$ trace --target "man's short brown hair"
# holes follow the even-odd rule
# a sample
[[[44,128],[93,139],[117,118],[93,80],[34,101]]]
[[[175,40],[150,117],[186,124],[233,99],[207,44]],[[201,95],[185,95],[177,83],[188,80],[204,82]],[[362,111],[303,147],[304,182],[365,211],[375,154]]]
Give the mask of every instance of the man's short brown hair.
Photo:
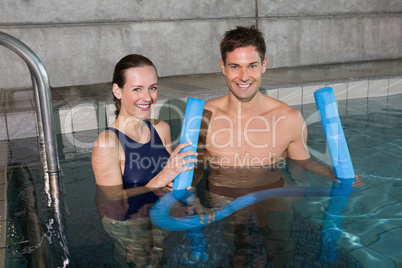
[[[266,46],[264,38],[261,32],[254,26],[246,27],[242,26],[238,26],[234,29],[230,30],[226,32],[220,44],[220,48],[222,60],[226,65],[226,58],[227,54],[233,51],[238,48],[252,46],[256,47],[262,62],[264,61],[266,50]]]

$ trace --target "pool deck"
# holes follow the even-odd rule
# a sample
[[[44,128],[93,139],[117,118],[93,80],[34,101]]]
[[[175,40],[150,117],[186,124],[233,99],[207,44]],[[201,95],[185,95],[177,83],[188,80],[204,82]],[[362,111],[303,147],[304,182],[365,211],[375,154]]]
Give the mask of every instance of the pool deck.
[[[292,106],[314,102],[313,92],[317,89],[327,86],[333,87],[337,100],[391,95],[402,92],[402,59],[398,60],[390,60],[311,66],[289,68],[269,69],[263,75],[260,88],[262,92],[272,97],[279,99]],[[64,134],[103,128],[114,120],[114,110],[110,83],[52,88],[52,99],[55,118],[56,132]],[[228,91],[225,78],[220,72],[210,74],[204,74],[168,77],[160,78],[158,105],[153,116],[163,120],[168,120],[170,116],[160,113],[160,107],[174,100],[185,100],[188,96],[207,100],[225,95]],[[34,102],[32,89],[22,89],[18,90],[0,90],[0,140],[11,140],[37,136],[34,108]],[[106,108],[106,115],[102,112]]]

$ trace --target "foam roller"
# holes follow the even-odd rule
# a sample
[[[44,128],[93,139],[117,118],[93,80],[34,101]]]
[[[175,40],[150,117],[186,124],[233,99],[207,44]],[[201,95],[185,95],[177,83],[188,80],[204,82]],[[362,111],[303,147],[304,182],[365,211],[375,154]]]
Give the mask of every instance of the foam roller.
[[[190,151],[196,151],[198,143],[200,129],[202,117],[205,101],[203,100],[192,98],[188,98],[187,101],[184,117],[181,132],[180,140],[180,144],[190,141],[193,143],[189,146],[184,148],[179,152]],[[172,187],[174,191],[181,190],[185,190],[189,186],[191,186],[194,173],[194,170],[189,170],[179,174],[175,179]]]
[[[334,95],[332,88],[328,87],[317,90],[314,92],[315,102],[321,118],[321,122],[333,167],[334,172],[336,177],[340,179],[355,179],[355,174],[350,155],[345,137],[341,123]]]

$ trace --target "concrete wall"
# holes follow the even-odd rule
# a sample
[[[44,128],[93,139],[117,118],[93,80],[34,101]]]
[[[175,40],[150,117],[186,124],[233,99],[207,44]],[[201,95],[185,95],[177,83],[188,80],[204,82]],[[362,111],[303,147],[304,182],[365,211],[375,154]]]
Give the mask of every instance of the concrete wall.
[[[130,53],[139,53],[150,57],[156,65],[161,76],[219,72],[219,43],[225,31],[237,25],[246,25],[257,24],[266,37],[268,48],[269,68],[368,60],[402,58],[402,0],[223,0],[123,0],[118,2],[110,0],[69,1],[65,3],[47,0],[6,0],[1,4],[0,21],[0,30],[12,35],[26,43],[40,58],[48,71],[51,85],[54,87],[107,82],[111,80],[114,64],[123,56]],[[18,88],[31,86],[29,72],[20,58],[5,48],[0,46],[0,88]]]

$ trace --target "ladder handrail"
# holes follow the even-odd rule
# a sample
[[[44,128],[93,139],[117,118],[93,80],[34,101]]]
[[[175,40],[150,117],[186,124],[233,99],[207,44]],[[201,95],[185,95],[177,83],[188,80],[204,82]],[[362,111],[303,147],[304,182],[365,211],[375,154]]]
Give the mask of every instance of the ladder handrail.
[[[36,109],[37,117],[43,122],[38,122],[39,136],[43,135],[43,139],[46,158],[47,170],[48,174],[60,172],[60,166],[57,146],[56,135],[54,128],[54,119],[50,88],[48,76],[43,64],[34,52],[29,47],[19,40],[10,35],[0,31],[0,44],[10,49],[20,56],[26,63],[32,75],[32,80],[36,81],[33,86],[36,98],[40,100],[35,102],[41,106],[36,105]]]

